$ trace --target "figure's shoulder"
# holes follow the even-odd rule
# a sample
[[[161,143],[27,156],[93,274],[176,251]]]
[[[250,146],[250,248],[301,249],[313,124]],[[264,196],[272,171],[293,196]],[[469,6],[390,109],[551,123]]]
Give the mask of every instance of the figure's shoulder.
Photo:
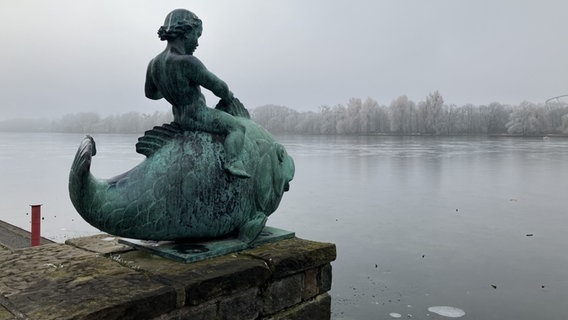
[[[192,55],[177,54],[172,52],[164,51],[151,60],[148,67],[149,69],[160,68],[172,68],[184,70],[194,72],[198,72],[206,69],[203,63],[196,57]]]
[[[180,63],[191,67],[204,67],[204,64],[196,57],[192,55],[175,55],[171,57],[176,60]]]
[[[150,69],[157,65],[160,61],[164,61],[165,60],[164,56],[164,52],[162,52],[149,61],[148,65],[148,69]]]

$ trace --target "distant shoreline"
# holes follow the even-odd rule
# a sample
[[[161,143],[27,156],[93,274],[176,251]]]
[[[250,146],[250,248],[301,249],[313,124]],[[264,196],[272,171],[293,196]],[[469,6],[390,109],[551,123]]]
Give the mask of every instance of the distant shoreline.
[[[478,106],[468,105],[460,107],[444,104],[443,99],[437,91],[427,97],[426,101],[415,103],[402,96],[392,102],[390,106],[383,106],[371,99],[363,100],[352,97],[346,105],[322,106],[318,112],[299,112],[284,106],[268,105],[250,109],[250,118],[273,134],[291,134],[341,136],[432,136],[449,137],[478,136],[501,137],[568,137],[568,104],[554,104],[540,105],[524,102],[518,106],[511,106],[494,103],[487,106]],[[83,112],[65,115],[56,120],[24,118],[0,121],[0,132],[50,132],[91,134],[110,133],[143,134],[154,127],[173,121],[173,117],[170,111],[156,111],[152,113],[129,112],[121,114],[102,116],[95,112]]]
[[[346,133],[340,134],[336,133],[332,134],[310,133],[277,132],[276,132],[275,135],[280,136],[284,135],[301,136],[325,136],[329,137],[334,136],[357,137],[373,136],[396,137],[433,137],[431,138],[440,137],[484,137],[501,138],[499,137],[508,138],[540,138],[544,139],[549,138],[568,138],[568,134],[560,134],[556,133],[546,134],[534,134],[530,135],[514,134],[454,134],[450,135],[444,134],[422,134],[418,133],[412,134],[384,133]],[[87,132],[61,131],[37,130],[5,130],[0,127],[0,133],[36,133],[59,134],[124,134],[143,135],[145,130],[150,130],[151,127],[139,132],[126,131],[122,132],[101,132],[97,131]]]

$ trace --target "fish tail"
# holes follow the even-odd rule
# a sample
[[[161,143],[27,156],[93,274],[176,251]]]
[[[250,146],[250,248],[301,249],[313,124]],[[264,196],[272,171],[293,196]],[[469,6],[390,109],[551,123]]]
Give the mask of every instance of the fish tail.
[[[72,170],[72,173],[75,172],[75,175],[81,175],[85,173],[90,171],[91,162],[92,158],[96,153],[96,147],[94,139],[91,136],[87,135],[82,141],[78,149],[73,162],[71,170]]]
[[[90,174],[90,170],[92,158],[96,153],[96,147],[94,139],[91,136],[87,135],[82,141],[78,149],[73,162],[72,165],[69,177],[69,189],[71,200],[75,206],[79,205],[81,197],[85,192]]]

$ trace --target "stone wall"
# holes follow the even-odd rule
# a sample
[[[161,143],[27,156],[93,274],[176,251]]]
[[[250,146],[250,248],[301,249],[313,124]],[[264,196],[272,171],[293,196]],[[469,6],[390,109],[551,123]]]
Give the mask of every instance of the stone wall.
[[[295,238],[265,245],[252,249],[190,264],[175,262],[124,246],[108,235],[98,235],[92,237],[73,239],[64,244],[53,244],[4,252],[0,256],[0,319],[214,319],[329,319],[331,299],[328,293],[331,287],[332,270],[330,263],[336,258],[336,249],[334,244],[316,242]]]

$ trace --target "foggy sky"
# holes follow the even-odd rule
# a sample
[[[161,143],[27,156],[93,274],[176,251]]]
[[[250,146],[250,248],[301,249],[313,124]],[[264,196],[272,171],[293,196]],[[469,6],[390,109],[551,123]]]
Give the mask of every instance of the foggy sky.
[[[231,90],[249,108],[270,104],[282,105],[299,110],[315,110],[322,105],[345,104],[350,97],[372,98],[385,106],[402,94],[417,102],[423,100],[431,92],[438,90],[447,104],[487,104],[495,101],[515,105],[525,100],[540,103],[551,97],[568,93],[568,1],[490,0],[387,0],[383,1],[363,0],[273,0],[172,1],[68,0],[45,1],[5,0],[0,5],[0,120],[18,117],[58,117],[67,113],[95,111],[105,115],[136,111],[144,113],[170,109],[168,102],[145,99],[143,89],[146,67],[149,61],[166,46],[156,35],[167,13],[176,8],[187,8],[203,19],[204,29],[196,55],[211,71],[227,82]],[[207,94],[208,106],[214,106],[217,100]]]

